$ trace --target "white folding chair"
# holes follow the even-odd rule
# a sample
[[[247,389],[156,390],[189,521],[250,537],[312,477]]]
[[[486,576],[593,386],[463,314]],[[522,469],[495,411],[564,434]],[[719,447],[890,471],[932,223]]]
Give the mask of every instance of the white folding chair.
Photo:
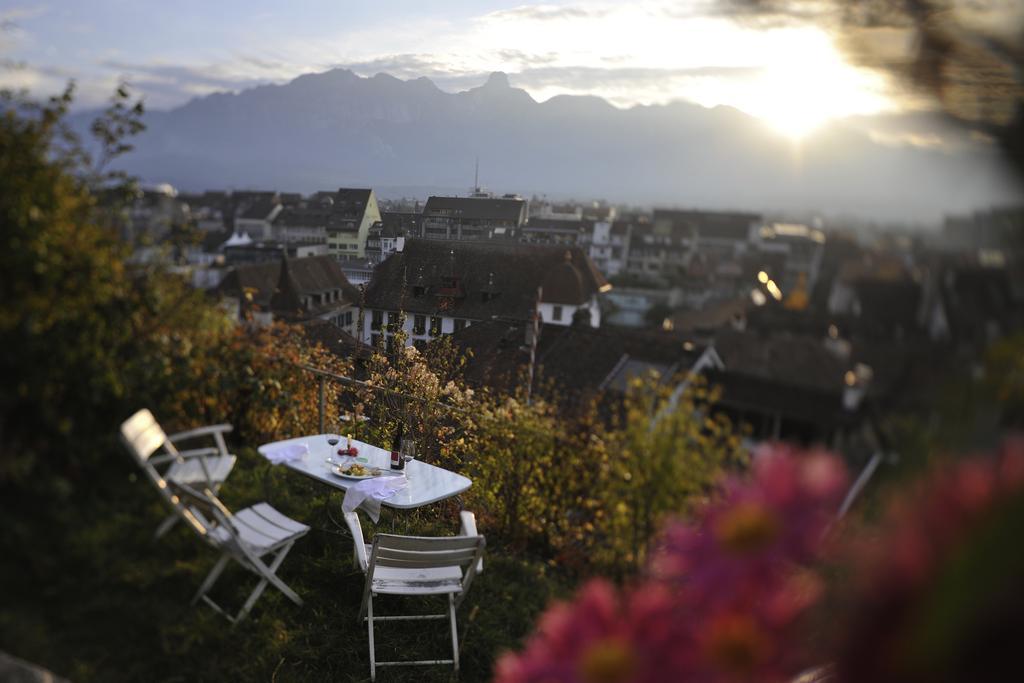
[[[459,655],[456,613],[474,578],[482,569],[482,556],[486,540],[476,532],[475,518],[471,512],[463,511],[461,517],[462,528],[459,537],[415,537],[376,533],[372,546],[365,545],[360,524],[354,512],[346,514],[346,520],[353,535],[355,561],[366,574],[363,597],[358,619],[367,621],[369,645],[371,681],[375,680],[377,666],[424,665],[452,664],[457,674],[459,667]],[[452,659],[390,661],[377,661],[375,656],[374,627],[375,622],[419,620],[426,619],[449,619],[452,642]],[[448,613],[421,615],[391,616],[373,616],[373,598],[382,594],[407,596],[424,595],[448,595]]]
[[[141,409],[121,425],[121,439],[136,461],[166,499],[169,493],[157,484],[158,480],[193,486],[203,485],[216,494],[234,467],[237,458],[228,452],[223,435],[232,430],[231,425],[223,424],[194,429],[167,436],[148,409]],[[179,450],[176,444],[202,437],[212,437],[216,446]],[[165,534],[180,518],[176,512],[163,521],[154,535],[158,538]],[[161,474],[157,468],[169,463],[169,467]],[[152,455],[160,448],[164,448],[164,454]]]
[[[180,493],[190,525],[212,546],[221,552],[221,556],[205,579],[193,599],[192,604],[202,600],[235,624],[243,620],[268,585],[272,585],[300,607],[303,603],[302,599],[277,576],[276,572],[296,541],[309,531],[309,527],[284,515],[265,502],[248,507],[234,514],[208,489],[198,489],[181,484],[172,486]],[[236,615],[230,615],[207,595],[232,559],[261,579]],[[268,565],[263,559],[268,556],[273,556]]]

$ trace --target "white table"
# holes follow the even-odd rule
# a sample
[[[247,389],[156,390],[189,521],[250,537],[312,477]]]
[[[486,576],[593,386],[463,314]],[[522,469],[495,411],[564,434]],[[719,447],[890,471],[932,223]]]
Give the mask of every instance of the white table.
[[[471,480],[459,474],[413,459],[406,466],[407,486],[382,502],[384,506],[399,509],[413,509],[460,494],[471,486]],[[332,446],[327,443],[327,435],[316,435],[274,442],[260,446],[259,450],[289,444],[304,444],[309,451],[300,458],[283,463],[288,468],[339,489],[344,490],[360,481],[340,477],[331,472],[332,465],[325,460],[329,456],[338,462],[345,462],[348,458],[337,455],[337,450],[346,444],[344,437],[339,444]],[[390,451],[353,439],[353,444],[358,450],[358,459],[367,458],[366,465],[390,472]]]

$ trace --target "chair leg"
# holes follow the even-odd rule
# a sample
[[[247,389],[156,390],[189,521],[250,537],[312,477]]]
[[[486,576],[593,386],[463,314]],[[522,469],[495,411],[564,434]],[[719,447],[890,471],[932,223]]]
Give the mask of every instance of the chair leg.
[[[158,527],[154,535],[154,539],[159,539],[165,535],[178,521],[178,517],[177,514],[172,514],[162,522]]]
[[[457,630],[455,601],[453,595],[449,593],[449,607],[451,631],[452,639],[454,670],[457,675],[459,669],[459,652]]]
[[[220,558],[207,576],[192,600],[194,606],[212,587],[226,567],[230,559],[229,555],[223,553]]]
[[[372,594],[367,596],[367,618],[368,628],[369,648],[370,660],[371,682],[375,680],[375,656],[374,633],[374,624],[372,600]]]
[[[274,586],[294,603],[299,606],[303,606],[303,599],[296,593],[275,574],[277,570],[294,544],[294,541],[286,546],[279,550],[272,563],[267,568],[269,573],[265,575],[265,579],[271,582]]]
[[[283,594],[301,607],[302,599],[276,576],[276,572],[293,544],[289,544],[278,551],[270,565],[266,567],[267,571],[256,586],[235,618],[233,623],[237,623],[245,618],[269,583],[273,581],[274,586],[280,590]]]

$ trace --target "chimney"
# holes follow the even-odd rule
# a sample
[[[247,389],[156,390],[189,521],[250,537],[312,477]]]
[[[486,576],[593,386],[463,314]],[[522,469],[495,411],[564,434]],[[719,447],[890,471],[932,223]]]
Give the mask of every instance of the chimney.
[[[524,327],[525,329],[525,348],[532,348],[539,334],[539,330],[538,326],[534,324],[534,316],[538,313],[532,306],[528,311],[527,316],[527,320]]]

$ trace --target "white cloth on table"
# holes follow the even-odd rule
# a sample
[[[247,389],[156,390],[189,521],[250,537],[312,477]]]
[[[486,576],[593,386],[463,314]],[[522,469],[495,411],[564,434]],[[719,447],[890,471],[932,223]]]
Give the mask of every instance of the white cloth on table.
[[[347,488],[342,507],[345,512],[351,512],[360,507],[368,514],[374,523],[378,522],[381,506],[381,502],[407,487],[408,481],[405,476],[386,475],[359,482]]]
[[[300,459],[308,453],[308,446],[302,443],[286,444],[262,446],[257,450],[272,464],[279,464]]]

